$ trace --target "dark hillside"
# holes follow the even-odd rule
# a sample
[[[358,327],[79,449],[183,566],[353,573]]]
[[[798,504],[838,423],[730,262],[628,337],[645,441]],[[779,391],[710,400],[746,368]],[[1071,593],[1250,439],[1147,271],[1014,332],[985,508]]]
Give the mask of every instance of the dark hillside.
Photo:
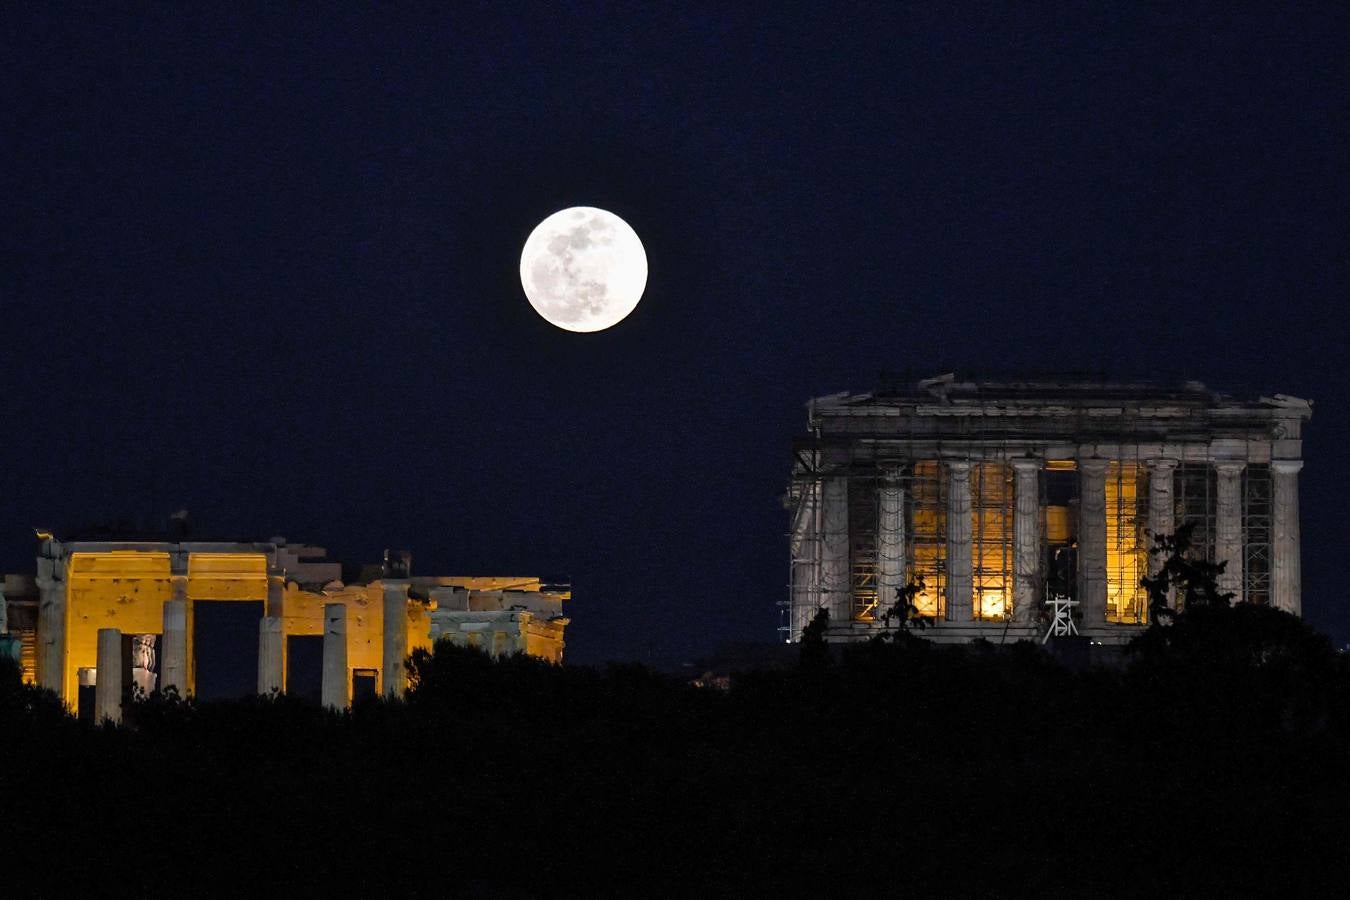
[[[201,704],[156,696],[134,708],[134,727],[90,728],[65,717],[51,696],[6,678],[0,701],[2,830],[10,882],[51,896],[83,888],[101,893],[164,895],[183,891],[457,895],[673,895],[881,889],[921,893],[1002,895],[1061,890],[1079,895],[1321,892],[1344,878],[1342,849],[1350,787],[1350,681],[1344,659],[1299,621],[1267,609],[1211,609],[1148,635],[1123,671],[1070,672],[1034,646],[943,648],[916,639],[856,646],[832,661],[793,671],[756,671],[737,677],[729,691],[691,687],[639,667],[557,668],[521,657],[500,661],[444,644],[411,660],[414,687],[405,703],[370,702],[340,716],[288,698]]]

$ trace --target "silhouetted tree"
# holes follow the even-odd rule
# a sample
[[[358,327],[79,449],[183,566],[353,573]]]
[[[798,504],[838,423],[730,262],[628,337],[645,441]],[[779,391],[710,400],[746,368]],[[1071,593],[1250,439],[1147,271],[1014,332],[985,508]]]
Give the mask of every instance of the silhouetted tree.
[[[882,613],[881,617],[887,630],[878,636],[879,640],[900,640],[904,636],[910,635],[913,629],[922,630],[932,623],[931,618],[922,615],[915,602],[917,596],[923,592],[926,586],[923,577],[910,580],[906,586],[896,589],[896,598],[894,603]]]
[[[1175,588],[1182,609],[1188,610],[1201,606],[1228,607],[1234,595],[1230,592],[1220,592],[1216,579],[1225,571],[1226,561],[1213,563],[1203,559],[1192,559],[1189,554],[1193,546],[1193,533],[1197,523],[1187,522],[1179,527],[1173,535],[1160,534],[1154,536],[1155,546],[1149,550],[1150,555],[1165,557],[1156,576],[1142,578],[1140,583],[1148,592],[1150,600],[1150,620],[1155,625],[1168,626],[1176,619],[1177,611],[1168,604],[1171,593]]]
[[[820,671],[827,667],[831,662],[826,637],[830,616],[827,608],[821,607],[802,631],[800,645],[800,665],[803,670]]]
[[[53,728],[64,724],[69,718],[64,705],[54,692],[23,682],[21,669],[18,663],[7,656],[0,656],[0,738],[7,732],[21,728],[30,729]],[[3,741],[0,739],[0,754],[3,753]]]
[[[1344,716],[1347,667],[1326,638],[1297,616],[1264,604],[1231,602],[1234,594],[1218,590],[1217,579],[1225,564],[1191,559],[1193,523],[1186,523],[1173,535],[1156,535],[1153,553],[1167,556],[1157,576],[1140,580],[1149,593],[1153,626],[1130,642],[1131,673],[1156,687],[1180,722],[1197,723],[1207,718],[1217,720],[1222,728],[1250,732],[1255,728],[1277,726],[1286,731],[1314,731],[1324,727],[1330,715]],[[1179,611],[1167,606],[1169,589],[1175,589],[1181,602]]]

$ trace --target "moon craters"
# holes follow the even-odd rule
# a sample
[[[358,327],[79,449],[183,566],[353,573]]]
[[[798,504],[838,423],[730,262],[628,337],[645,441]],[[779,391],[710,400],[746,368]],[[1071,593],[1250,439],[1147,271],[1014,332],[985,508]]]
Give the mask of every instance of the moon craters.
[[[622,219],[602,209],[578,206],[551,215],[536,227],[526,242],[521,259],[521,283],[532,306],[548,321],[568,331],[587,332],[609,328],[633,311],[645,287],[647,272],[646,254],[635,232]]]

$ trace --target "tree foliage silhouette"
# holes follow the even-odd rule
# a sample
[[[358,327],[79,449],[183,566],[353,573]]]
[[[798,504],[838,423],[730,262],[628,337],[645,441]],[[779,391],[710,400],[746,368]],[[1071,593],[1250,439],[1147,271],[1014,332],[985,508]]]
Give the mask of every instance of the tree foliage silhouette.
[[[1167,626],[1176,619],[1177,610],[1169,604],[1174,588],[1181,609],[1190,610],[1201,606],[1212,607],[1228,607],[1235,595],[1230,592],[1221,592],[1216,579],[1226,570],[1226,561],[1215,563],[1191,557],[1194,541],[1195,522],[1187,522],[1180,526],[1173,535],[1159,534],[1154,536],[1155,546],[1149,550],[1150,556],[1163,556],[1163,562],[1155,576],[1141,578],[1140,584],[1146,589],[1150,599],[1150,619],[1153,624]]]
[[[922,576],[912,579],[903,587],[896,589],[896,600],[880,615],[886,629],[877,639],[899,641],[912,635],[913,630],[922,630],[932,624],[932,618],[922,615],[915,602],[926,586]]]
[[[803,670],[819,671],[829,666],[831,659],[826,638],[830,617],[828,609],[820,607],[811,620],[802,630],[800,645],[800,665]]]

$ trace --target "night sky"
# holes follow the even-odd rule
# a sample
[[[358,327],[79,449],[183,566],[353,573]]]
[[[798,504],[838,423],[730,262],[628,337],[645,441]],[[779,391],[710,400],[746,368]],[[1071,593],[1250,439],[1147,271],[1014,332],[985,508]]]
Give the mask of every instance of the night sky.
[[[31,573],[36,524],[64,530],[118,518],[150,526],[182,506],[206,535],[318,542],[346,560],[376,561],[384,547],[410,547],[415,574],[569,574],[574,582],[568,658],[678,660],[731,640],[772,640],[788,571],[782,496],[809,395],[875,389],[881,373],[1104,371],[1114,376],[1197,380],[1244,395],[1284,392],[1314,399],[1302,482],[1305,614],[1342,643],[1350,639],[1346,582],[1348,263],[1350,256],[1350,15],[1342,3],[1261,10],[1246,4],[946,9],[832,3],[790,12],[746,4],[486,5],[218,5],[209,8],[10,3],[0,14],[0,400],[0,566]],[[634,315],[610,332],[571,335],[546,324],[523,299],[517,270],[521,244],[538,220],[569,204],[608,207],[638,230],[651,262],[647,293]]]

